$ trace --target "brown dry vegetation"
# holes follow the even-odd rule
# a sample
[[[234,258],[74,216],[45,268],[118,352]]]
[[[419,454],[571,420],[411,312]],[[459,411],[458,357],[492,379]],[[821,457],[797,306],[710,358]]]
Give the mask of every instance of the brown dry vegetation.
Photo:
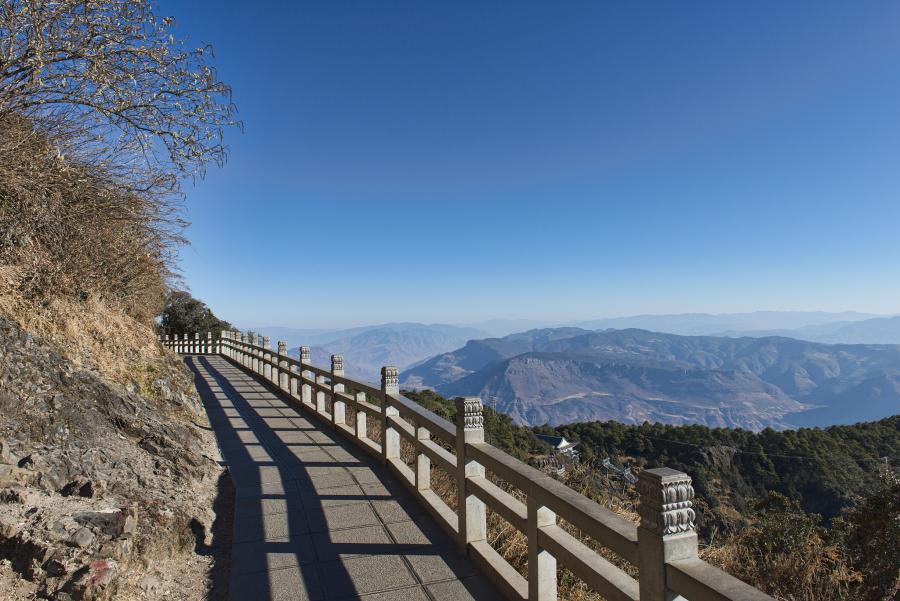
[[[20,541],[45,535],[38,516],[66,517],[72,507],[141,504],[136,548],[131,559],[120,561],[122,597],[204,598],[210,592],[206,578],[211,559],[194,553],[190,518],[209,523],[219,467],[207,457],[215,454],[213,441],[199,414],[190,373],[156,342],[154,321],[176,279],[174,262],[184,223],[180,217],[181,181],[202,176],[207,165],[224,162],[223,130],[236,124],[228,86],[217,79],[209,47],[189,48],[173,32],[174,20],[155,15],[150,0],[55,0],[51,2],[0,1],[0,318],[20,335],[4,342],[23,358],[6,377],[0,384],[5,402],[14,403],[1,427],[6,448],[43,466],[34,470],[4,465],[9,498],[29,498],[41,511],[23,514],[28,505],[9,503],[3,509],[17,533],[5,537],[6,552]],[[41,566],[12,573],[8,557],[0,561],[0,589],[23,599],[49,582]],[[71,476],[72,469],[95,482],[93,498],[62,497],[59,487],[41,484],[51,472]],[[69,464],[83,446],[118,456],[112,467],[100,461]],[[73,430],[66,443],[34,434],[50,427]],[[116,408],[133,402],[147,410],[120,418]],[[155,580],[129,592],[133,578],[152,573]],[[192,448],[166,456],[180,444],[171,432],[179,432]],[[43,405],[65,398],[66,408],[47,413]],[[47,363],[26,360],[36,348]],[[78,419],[90,415],[90,428],[76,427]],[[90,390],[74,389],[73,382],[91,382]],[[157,499],[152,508],[140,500],[145,498]],[[122,478],[119,468],[135,472]]]

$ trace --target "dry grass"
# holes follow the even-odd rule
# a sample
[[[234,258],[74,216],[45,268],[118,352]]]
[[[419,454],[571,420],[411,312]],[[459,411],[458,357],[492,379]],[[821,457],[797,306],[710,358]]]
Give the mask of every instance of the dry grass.
[[[846,558],[837,547],[828,544],[815,534],[809,536],[789,554],[773,553],[763,557],[748,551],[750,546],[742,543],[760,537],[762,533],[757,527],[749,527],[740,531],[721,545],[704,549],[701,553],[702,558],[712,564],[768,593],[780,601],[841,601],[854,598],[853,594],[861,580],[861,575],[852,568]]]
[[[15,267],[0,268],[0,313],[18,322],[22,328],[52,342],[64,356],[77,366],[97,371],[107,378],[120,384],[147,379],[147,374],[171,361],[156,340],[156,335],[152,327],[106,305],[102,300],[95,298],[79,301],[65,296],[46,300],[42,303],[32,303],[18,294],[15,285]]]
[[[0,113],[0,265],[4,266],[3,286],[23,303],[28,303],[37,309],[57,299],[70,299],[75,302],[100,301],[107,307],[149,324],[162,308],[169,278],[173,246],[178,240],[176,233],[180,225],[174,206],[161,198],[124,192],[102,167],[74,163],[60,156],[57,147],[45,136],[35,131],[27,120],[14,115]]]

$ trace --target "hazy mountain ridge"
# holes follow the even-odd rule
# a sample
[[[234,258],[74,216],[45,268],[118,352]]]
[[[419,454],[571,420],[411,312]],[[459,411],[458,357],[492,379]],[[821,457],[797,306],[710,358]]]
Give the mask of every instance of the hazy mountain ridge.
[[[494,362],[535,350],[542,350],[544,345],[561,338],[572,337],[590,332],[581,328],[567,327],[565,328],[544,328],[513,334],[499,338],[489,338],[478,340],[469,340],[463,348],[436,356],[412,366],[401,374],[401,384],[408,387],[433,387],[458,380]]]
[[[634,328],[683,335],[716,335],[728,331],[738,334],[745,332],[760,331],[771,331],[788,332],[793,330],[838,322],[846,324],[883,316],[852,311],[839,312],[809,311],[754,311],[756,312],[718,314],[698,313],[647,315],[641,315],[581,321],[572,324],[589,330],[606,329],[629,329]]]
[[[874,318],[858,321],[846,321],[812,325],[794,329],[780,330],[725,331],[717,334],[724,336],[750,336],[754,337],[783,336],[816,342],[835,344],[900,344],[900,316]]]
[[[311,360],[313,365],[329,367],[331,354],[340,354],[344,356],[345,372],[347,376],[373,382],[379,380],[381,367],[387,365],[394,365],[401,369],[430,357],[461,345],[471,338],[482,336],[483,332],[475,329],[439,324],[427,324],[404,323],[347,330],[349,335],[319,344],[311,348]],[[296,354],[296,347],[289,351]]]
[[[433,387],[448,396],[476,394],[487,400],[496,395],[499,409],[520,422],[531,424],[614,419],[628,423],[640,423],[644,420],[759,429],[768,426],[780,428],[806,424],[844,423],[892,415],[900,408],[900,345],[828,345],[786,338],[738,338],[673,335],[634,329],[586,332],[571,328],[563,330],[538,330],[506,338],[471,341],[464,347],[431,359],[400,375],[403,384]]]

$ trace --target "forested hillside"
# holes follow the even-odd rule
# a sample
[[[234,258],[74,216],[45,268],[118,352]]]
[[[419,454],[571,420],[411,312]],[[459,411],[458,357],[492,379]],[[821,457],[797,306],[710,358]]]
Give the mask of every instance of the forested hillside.
[[[627,425],[611,421],[572,424],[556,428],[517,426],[508,416],[484,409],[486,440],[520,459],[539,465],[550,450],[535,434],[562,435],[579,443],[581,460],[570,464],[562,478],[570,486],[613,508],[636,502],[636,493],[631,486],[614,492],[598,486],[603,469],[597,464],[606,457],[637,470],[665,465],[691,474],[697,495],[695,499],[703,557],[784,601],[890,601],[900,590],[900,566],[895,549],[900,548],[900,415],[873,422],[817,429],[754,432],[697,425],[679,426],[657,424]],[[431,391],[406,391],[407,396],[449,420],[455,417],[455,403]],[[619,498],[609,503],[610,494]]]
[[[539,427],[536,432],[560,435],[580,442],[583,460],[611,457],[647,467],[667,466],[685,471],[692,476],[697,493],[705,498],[713,510],[725,502],[744,514],[750,500],[763,497],[770,491],[778,492],[800,503],[803,510],[834,517],[860,497],[872,492],[884,467],[900,465],[900,414],[880,421],[817,429],[804,428],[779,432],[767,430],[757,433],[739,429],[711,428],[697,425],[679,426],[646,423],[638,426],[628,426],[614,421],[571,424],[555,428]]]

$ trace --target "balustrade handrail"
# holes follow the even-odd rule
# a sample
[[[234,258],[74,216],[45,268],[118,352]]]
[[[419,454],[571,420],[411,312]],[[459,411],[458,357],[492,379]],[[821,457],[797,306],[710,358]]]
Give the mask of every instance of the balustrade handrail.
[[[551,601],[557,599],[557,561],[608,600],[667,601],[679,598],[694,601],[774,601],[770,596],[698,558],[695,515],[691,505],[694,494],[689,475],[667,468],[645,470],[638,475],[640,526],[631,523],[545,473],[484,442],[482,402],[476,396],[457,399],[456,425],[400,394],[397,368],[383,367],[381,387],[345,377],[342,355],[332,355],[331,370],[311,365],[309,347],[299,348],[299,359],[287,356],[286,344],[279,341],[277,351],[272,351],[268,337],[226,331],[214,337],[211,333],[160,337],[164,347],[182,354],[219,354],[267,380],[305,409],[316,414],[392,470],[461,548],[510,600]],[[528,542],[528,576],[527,580],[487,543],[486,512],[488,507],[526,535]],[[430,488],[431,462],[455,478],[458,497],[455,512]],[[639,569],[637,580],[558,525],[559,516],[589,538]],[[416,457],[412,468],[400,458],[400,438],[412,444]],[[524,503],[486,477],[487,470],[524,495]],[[367,416],[379,419],[382,428],[376,441],[368,436]],[[345,420],[348,407],[355,412],[354,428]]]

